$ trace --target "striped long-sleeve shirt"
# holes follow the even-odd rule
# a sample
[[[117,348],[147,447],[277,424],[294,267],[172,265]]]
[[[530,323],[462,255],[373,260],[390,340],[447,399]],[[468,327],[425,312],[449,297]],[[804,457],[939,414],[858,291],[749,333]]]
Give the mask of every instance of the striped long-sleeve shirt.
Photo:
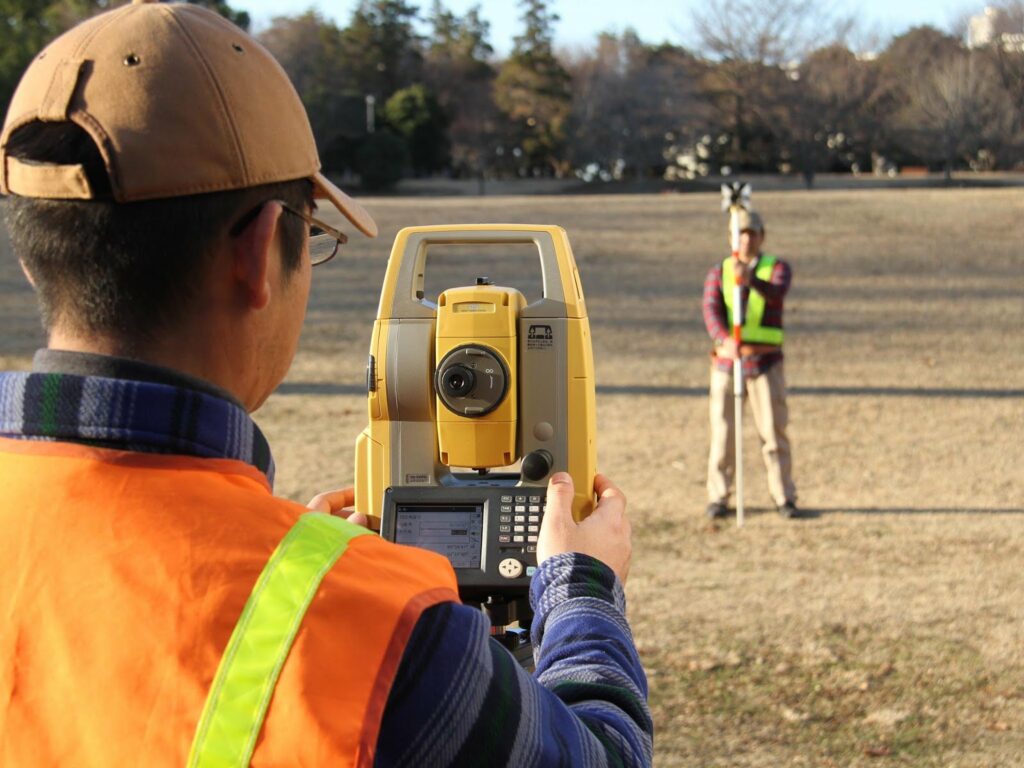
[[[626,621],[623,587],[611,570],[599,561],[578,553],[552,557],[538,568],[531,586],[536,673],[529,676],[503,647],[490,638],[489,625],[481,611],[449,602],[424,611],[407,645],[384,712],[376,753],[377,766],[645,766],[651,764],[653,728],[647,701],[647,682]],[[0,373],[0,437],[70,441],[141,452],[173,453],[242,460],[255,466],[272,480],[273,464],[266,440],[239,404],[211,385],[162,369],[112,358],[45,351],[36,356],[36,373]]]
[[[784,300],[790,286],[792,273],[789,264],[778,258],[773,268],[770,280],[764,281],[752,275],[750,285],[743,287],[741,300],[744,307],[748,304],[750,290],[755,290],[765,298],[765,307],[762,324],[766,326],[783,328]],[[705,326],[711,339],[720,343],[731,336],[731,325],[722,290],[722,266],[721,262],[712,267],[707,274],[704,283],[702,303],[702,310]],[[779,351],[745,357],[743,361],[744,376],[751,377],[761,374],[783,359],[783,352]],[[732,360],[716,359],[716,365],[719,370],[728,371],[732,369]]]
[[[386,708],[378,742],[377,765],[386,766],[614,766],[639,766],[651,763],[652,733],[646,682],[625,618],[622,586],[605,564],[583,555],[566,553],[543,562],[533,579],[530,598],[537,614],[533,626],[537,672],[530,677],[503,647],[488,637],[489,623],[479,610],[449,603],[437,606],[423,614],[408,645]]]

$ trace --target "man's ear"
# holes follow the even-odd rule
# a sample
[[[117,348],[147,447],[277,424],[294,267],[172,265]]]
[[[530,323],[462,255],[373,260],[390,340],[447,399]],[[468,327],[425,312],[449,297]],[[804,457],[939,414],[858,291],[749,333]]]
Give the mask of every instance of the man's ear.
[[[269,303],[271,290],[269,275],[269,268],[277,235],[278,220],[282,212],[281,205],[274,200],[263,205],[259,213],[232,242],[233,272],[235,278],[244,290],[249,307],[256,310],[262,309]]]
[[[35,280],[29,270],[27,266],[23,260],[19,259],[19,264],[26,279],[33,289],[37,288]]]

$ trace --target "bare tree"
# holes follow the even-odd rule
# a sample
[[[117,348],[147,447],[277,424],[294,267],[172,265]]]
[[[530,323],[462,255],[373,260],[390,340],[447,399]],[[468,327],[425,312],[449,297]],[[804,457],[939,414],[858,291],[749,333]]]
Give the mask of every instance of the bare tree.
[[[813,49],[829,42],[843,40],[853,27],[853,19],[836,14],[830,4],[812,0],[706,0],[693,14],[693,20],[703,53],[714,59],[740,61],[765,65],[784,65],[801,59]]]
[[[835,44],[813,52],[796,68],[788,69],[788,82],[781,92],[788,147],[794,163],[810,187],[817,171],[837,168],[868,167],[872,144],[881,129],[881,120],[877,108],[880,92],[879,70],[870,62],[861,59],[842,45]]]
[[[607,33],[600,35],[595,48],[578,55],[567,64],[574,83],[570,135],[570,158],[577,169],[592,165],[616,176],[663,175],[666,136],[686,132],[695,124],[700,110],[696,95],[695,58],[685,50],[670,46],[653,47],[644,44],[631,29],[620,35]]]
[[[1024,50],[1009,50],[1001,46],[981,53],[989,58],[1005,93],[1009,96],[1013,105],[1014,113],[1014,126],[1012,138],[1001,148],[1001,161],[1008,166],[1020,164],[1024,159]]]
[[[734,166],[774,171],[787,156],[801,155],[801,148],[783,147],[786,138],[805,131],[785,125],[788,118],[797,117],[802,122],[816,113],[805,90],[807,84],[794,75],[799,64],[812,49],[843,40],[854,27],[853,20],[835,13],[831,4],[805,0],[708,0],[692,14],[701,52],[716,64],[708,69],[704,84],[705,96],[718,112],[718,125],[726,131],[730,141],[723,160]]]
[[[910,131],[926,144],[933,157],[942,160],[947,181],[956,162],[968,159],[982,150],[1004,141],[1015,131],[1015,114],[1012,102],[999,81],[989,59],[968,53],[963,53],[940,63],[913,91],[909,109],[904,118],[910,126]]]
[[[997,161],[1006,166],[1016,165],[1024,159],[1024,50],[1010,40],[1004,40],[1001,35],[987,46],[978,50],[979,54],[989,59],[1003,88],[1013,102],[1016,118],[1014,135],[1010,141],[1006,142],[996,157]],[[1009,0],[996,7],[997,11],[1001,16],[1001,28],[1013,35],[1024,32],[1024,0]]]

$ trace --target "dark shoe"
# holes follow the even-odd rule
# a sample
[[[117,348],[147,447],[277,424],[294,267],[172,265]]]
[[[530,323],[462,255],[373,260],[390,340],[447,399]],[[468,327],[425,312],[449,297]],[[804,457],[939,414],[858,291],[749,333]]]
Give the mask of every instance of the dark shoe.
[[[725,518],[728,514],[728,509],[725,503],[719,502],[708,503],[706,510],[706,514],[708,518],[712,519]]]
[[[778,511],[781,517],[788,519],[796,518],[800,516],[800,514],[795,502],[789,501],[778,507]]]

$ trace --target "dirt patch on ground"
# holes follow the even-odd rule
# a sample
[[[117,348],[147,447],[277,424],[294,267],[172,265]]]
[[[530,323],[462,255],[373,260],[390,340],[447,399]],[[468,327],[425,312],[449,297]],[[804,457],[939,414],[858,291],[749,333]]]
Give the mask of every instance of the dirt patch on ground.
[[[656,753],[659,766],[1024,765],[1024,601],[1024,482],[1020,468],[1024,427],[1024,349],[1015,333],[1024,305],[1024,261],[1021,256],[1022,197],[1017,190],[754,193],[768,227],[768,249],[790,260],[796,275],[787,308],[787,367],[798,498],[812,519],[784,522],[771,510],[752,428],[745,431],[750,513],[745,530],[702,518],[707,437],[707,341],[700,318],[700,290],[707,268],[725,254],[725,223],[715,195],[369,200],[383,232],[376,241],[355,238],[336,262],[316,271],[306,333],[290,378],[256,417],[274,445],[280,494],[304,500],[323,488],[352,483],[353,440],[366,422],[362,372],[390,243],[401,225],[492,221],[558,223],[568,230],[580,266],[592,323],[597,371],[600,467],[626,489],[635,526],[635,560],[629,584],[630,618],[648,671],[657,726]],[[41,339],[30,294],[9,257],[0,267],[0,363],[22,368]]]

